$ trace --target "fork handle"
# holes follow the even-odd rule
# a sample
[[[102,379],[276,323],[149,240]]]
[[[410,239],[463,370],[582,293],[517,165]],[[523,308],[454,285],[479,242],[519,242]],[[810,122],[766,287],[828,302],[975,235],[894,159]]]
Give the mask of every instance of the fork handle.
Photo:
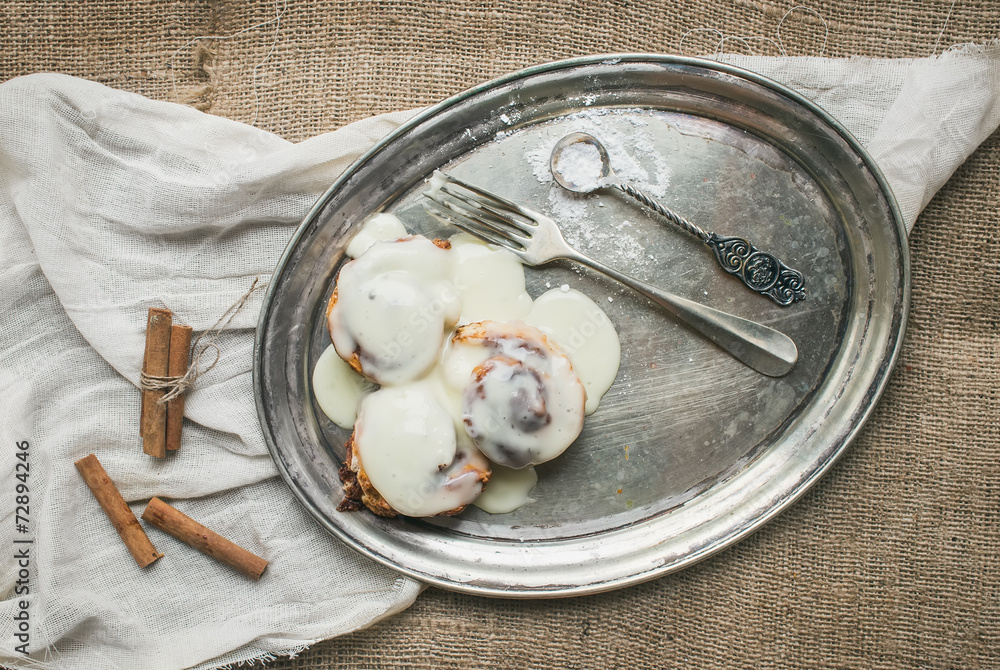
[[[795,343],[786,335],[769,327],[695,302],[668,292],[634,278],[581,254],[576,254],[570,258],[621,282],[655,302],[739,360],[753,369],[767,376],[778,377],[787,374],[795,365],[798,355]]]

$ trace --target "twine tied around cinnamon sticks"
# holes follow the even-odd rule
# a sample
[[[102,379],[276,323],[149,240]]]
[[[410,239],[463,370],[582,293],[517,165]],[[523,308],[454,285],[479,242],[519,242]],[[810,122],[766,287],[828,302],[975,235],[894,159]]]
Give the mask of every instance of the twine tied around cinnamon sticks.
[[[258,275],[244,294],[228,308],[213,326],[204,332],[191,344],[192,327],[173,324],[170,309],[150,308],[148,313],[146,344],[143,367],[140,376],[142,403],[139,434],[143,439],[143,452],[162,459],[167,452],[179,448],[183,421],[184,395],[195,383],[198,377],[214,368],[222,355],[216,341],[245,305],[254,292],[264,287]],[[202,363],[209,350],[214,350],[214,359],[207,366]]]

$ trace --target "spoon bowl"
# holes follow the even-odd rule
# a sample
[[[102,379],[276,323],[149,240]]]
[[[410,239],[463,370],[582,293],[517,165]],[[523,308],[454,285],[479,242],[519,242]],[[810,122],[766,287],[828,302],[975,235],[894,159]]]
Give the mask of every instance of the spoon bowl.
[[[563,188],[572,192],[586,194],[605,187],[614,186],[616,179],[613,172],[607,150],[596,138],[586,133],[576,132],[561,138],[554,148],[550,156],[550,170],[556,182]]]

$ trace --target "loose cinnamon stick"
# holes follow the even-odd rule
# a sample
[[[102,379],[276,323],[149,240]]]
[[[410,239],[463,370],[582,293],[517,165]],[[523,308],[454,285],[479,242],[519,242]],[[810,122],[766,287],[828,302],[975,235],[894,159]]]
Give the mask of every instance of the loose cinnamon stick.
[[[172,325],[171,330],[169,348],[169,359],[167,376],[172,377],[181,377],[186,373],[190,363],[190,348],[192,336],[192,327],[185,325]],[[166,435],[166,447],[168,451],[176,450],[180,447],[185,398],[185,394],[181,394],[167,402]]]
[[[148,313],[144,369],[148,375],[162,377],[168,374],[172,314],[168,309],[150,308]],[[140,431],[143,441],[143,449],[146,454],[161,458],[166,456],[166,407],[157,401],[167,393],[162,389],[144,389],[143,394],[141,426]]]
[[[209,556],[222,562],[254,580],[258,580],[269,563],[263,559],[235,544],[202,525],[158,498],[154,497],[150,501],[142,515],[142,519]]]
[[[164,555],[156,550],[142,528],[135,516],[94,454],[91,454],[75,462],[76,468],[108,517],[124,543],[140,567],[145,567]]]

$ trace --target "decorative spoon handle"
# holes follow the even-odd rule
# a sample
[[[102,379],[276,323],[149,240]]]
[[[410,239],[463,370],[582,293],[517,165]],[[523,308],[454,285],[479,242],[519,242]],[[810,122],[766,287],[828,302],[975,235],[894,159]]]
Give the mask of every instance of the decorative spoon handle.
[[[632,198],[653,210],[684,231],[696,237],[712,249],[721,267],[728,273],[737,277],[752,290],[771,299],[779,305],[787,306],[805,297],[805,283],[802,273],[787,266],[773,255],[759,250],[748,241],[737,237],[724,237],[706,231],[665,207],[651,197],[627,183],[617,182],[612,185]]]
[[[627,183],[618,182],[613,185],[629,196],[658,213],[672,223],[707,244],[711,236],[709,233],[663,206],[651,197]]]

